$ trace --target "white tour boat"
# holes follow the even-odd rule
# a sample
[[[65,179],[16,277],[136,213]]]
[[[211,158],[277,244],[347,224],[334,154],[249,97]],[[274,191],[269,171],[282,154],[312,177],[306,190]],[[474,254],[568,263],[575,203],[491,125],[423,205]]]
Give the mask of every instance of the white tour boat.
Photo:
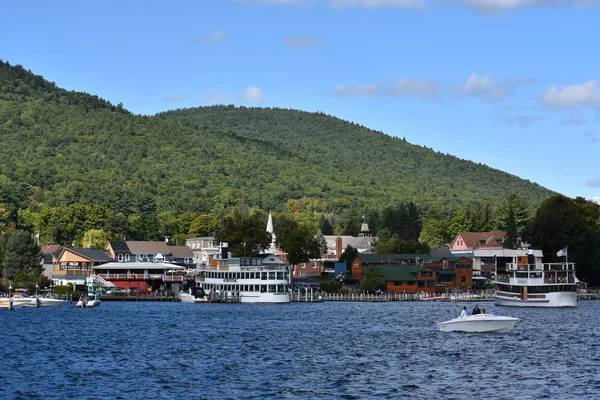
[[[519,318],[504,316],[498,316],[491,314],[478,314],[476,315],[467,315],[469,316],[455,318],[438,324],[439,330],[445,332],[452,332],[487,333],[508,333],[513,329]]]
[[[577,303],[577,279],[575,275],[575,264],[570,262],[548,263],[541,263],[541,257],[533,257],[533,251],[530,251],[529,257],[518,257],[515,263],[507,263],[503,271],[496,268],[495,290],[494,297],[496,306],[545,307],[575,307]]]
[[[215,265],[202,264],[195,271],[196,286],[203,289],[209,301],[252,303],[290,303],[289,264],[274,254],[261,254],[257,256],[238,258],[228,258],[228,243],[222,243],[222,254],[220,260],[213,260]]]

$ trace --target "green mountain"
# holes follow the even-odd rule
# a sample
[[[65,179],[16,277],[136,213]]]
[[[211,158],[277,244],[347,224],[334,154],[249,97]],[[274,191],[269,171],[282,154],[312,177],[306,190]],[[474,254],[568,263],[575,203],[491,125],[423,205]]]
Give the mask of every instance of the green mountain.
[[[302,199],[317,212],[336,210],[377,210],[409,199],[424,207],[433,206],[448,210],[474,203],[495,203],[516,192],[534,206],[554,193],[536,184],[507,173],[408,143],[404,140],[323,114],[283,109],[254,108],[219,106],[170,111],[154,116],[139,116],[92,95],[64,90],[23,68],[0,62],[0,201],[13,211],[41,205],[63,207],[76,203],[101,205],[127,216],[155,212],[195,213],[228,207],[255,206],[265,209],[282,210],[290,199]]]

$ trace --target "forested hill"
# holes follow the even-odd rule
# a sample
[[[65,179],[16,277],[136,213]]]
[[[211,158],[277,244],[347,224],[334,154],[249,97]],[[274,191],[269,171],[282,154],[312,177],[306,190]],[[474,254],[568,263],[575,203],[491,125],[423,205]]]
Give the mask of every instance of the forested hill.
[[[169,111],[156,115],[162,119],[184,121],[188,127],[215,127],[230,130],[243,137],[250,138],[285,150],[300,162],[318,166],[319,174],[305,186],[295,179],[288,182],[301,192],[320,197],[325,193],[339,193],[342,197],[352,194],[368,198],[367,203],[383,205],[399,200],[411,200],[426,206],[432,205],[445,209],[467,204],[499,202],[509,194],[517,193],[535,206],[554,193],[536,184],[513,175],[479,164],[408,143],[405,139],[393,137],[322,113],[310,113],[297,110],[224,106],[214,106]]]
[[[97,204],[124,215],[144,215],[167,211],[175,213],[208,211],[241,206],[257,206],[263,209],[282,210],[289,199],[303,199],[317,212],[349,209],[359,213],[366,209],[375,210],[406,200],[412,200],[424,206],[434,205],[444,209],[454,209],[466,204],[496,202],[515,192],[534,205],[553,193],[543,187],[494,169],[433,151],[323,114],[280,109],[238,108],[231,106],[209,107],[173,111],[150,117],[133,115],[122,108],[92,95],[66,91],[19,66],[0,61],[0,211],[14,220],[19,210],[26,210],[43,218],[43,207],[64,207],[74,204]]]

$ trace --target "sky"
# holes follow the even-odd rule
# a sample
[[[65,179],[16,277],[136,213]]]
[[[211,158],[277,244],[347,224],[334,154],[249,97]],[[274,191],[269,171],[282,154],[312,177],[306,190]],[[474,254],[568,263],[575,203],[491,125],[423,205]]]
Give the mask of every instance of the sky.
[[[600,51],[600,0],[211,0],[45,1],[0,1],[0,59],[20,65],[66,89],[91,93],[138,114],[150,115],[166,110],[218,104],[286,108],[322,112],[445,153],[505,171],[571,197],[600,199]]]

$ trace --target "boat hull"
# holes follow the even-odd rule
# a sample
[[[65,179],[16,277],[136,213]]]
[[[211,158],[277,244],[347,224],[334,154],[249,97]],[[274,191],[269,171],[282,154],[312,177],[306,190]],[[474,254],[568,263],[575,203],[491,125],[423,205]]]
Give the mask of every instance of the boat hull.
[[[180,302],[185,303],[203,303],[208,302],[208,298],[207,297],[199,298],[194,297],[194,296],[187,293],[181,293],[179,297]]]
[[[102,300],[98,299],[91,299],[89,300],[81,299],[76,303],[76,307],[81,308],[89,308],[96,307],[100,306]]]
[[[495,305],[500,306],[529,307],[575,307],[577,304],[577,292],[555,292],[553,293],[546,293],[544,298],[530,298],[523,300],[518,297],[518,294],[514,296],[508,296],[495,294]]]
[[[272,304],[285,303],[291,303],[291,298],[290,294],[286,293],[265,293],[245,292],[241,292],[240,295],[240,303],[268,303]]]
[[[518,319],[517,318],[502,316],[496,316],[489,314],[480,314],[480,315],[461,317],[440,323],[438,325],[439,330],[443,332],[457,332],[480,333],[508,333],[513,329]]]
[[[22,308],[26,307],[30,304],[32,300],[31,299],[17,298],[13,298],[12,301],[12,308]],[[1,298],[0,301],[0,308],[10,308],[10,299],[8,298]]]

